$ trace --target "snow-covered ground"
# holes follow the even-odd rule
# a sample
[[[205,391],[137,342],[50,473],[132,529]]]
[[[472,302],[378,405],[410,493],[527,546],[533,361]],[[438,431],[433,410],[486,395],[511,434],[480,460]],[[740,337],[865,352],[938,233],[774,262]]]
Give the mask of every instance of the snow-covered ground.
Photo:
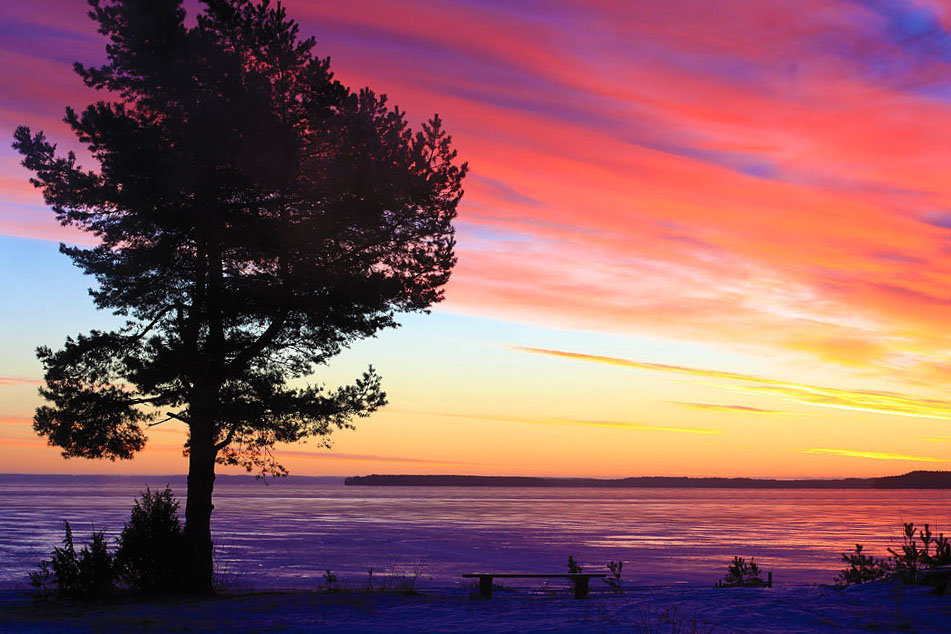
[[[752,633],[951,632],[951,596],[931,596],[927,588],[878,583],[841,590],[819,586],[761,589],[717,589],[710,587],[666,587],[632,588],[619,595],[597,590],[588,600],[574,600],[566,586],[539,591],[537,584],[528,583],[497,591],[491,601],[472,599],[470,589],[460,586],[429,590],[418,596],[351,590],[330,594],[318,592],[261,593],[227,596],[211,599],[98,605],[91,607],[34,605],[19,591],[0,594],[0,632],[158,631],[175,630],[205,631],[436,632],[649,632],[653,634]]]

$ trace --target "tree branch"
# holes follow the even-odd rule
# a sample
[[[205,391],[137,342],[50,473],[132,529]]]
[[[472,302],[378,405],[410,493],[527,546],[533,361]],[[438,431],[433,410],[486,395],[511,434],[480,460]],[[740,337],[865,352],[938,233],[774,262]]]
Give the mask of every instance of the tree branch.
[[[131,341],[138,341],[148,333],[158,322],[161,318],[175,307],[175,305],[166,305],[160,310],[144,329],[137,334],[131,337]]]
[[[215,450],[220,451],[224,448],[229,444],[230,444],[236,434],[238,426],[237,424],[233,424],[229,430],[225,438],[220,442],[215,444]]]
[[[191,422],[189,419],[185,418],[178,414],[171,412],[166,412],[166,415],[171,419],[175,419],[185,423],[191,426]]]
[[[152,403],[160,400],[165,397],[161,395],[156,396],[150,397],[134,398],[128,399],[128,403],[133,405]]]
[[[242,351],[228,364],[225,374],[229,375],[240,369],[263,351],[269,344],[273,342],[283,327],[289,313],[287,308],[281,310],[268,327],[255,341]]]

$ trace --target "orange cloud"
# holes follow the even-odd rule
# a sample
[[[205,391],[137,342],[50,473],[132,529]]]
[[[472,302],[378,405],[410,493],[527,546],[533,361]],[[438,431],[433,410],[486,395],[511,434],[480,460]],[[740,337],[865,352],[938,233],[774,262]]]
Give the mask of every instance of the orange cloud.
[[[803,453],[816,454],[825,454],[881,460],[894,460],[924,462],[949,462],[951,460],[940,458],[917,456],[913,456],[900,454],[841,449],[823,449],[817,448],[802,450]]]
[[[620,358],[510,345],[505,347],[522,352],[573,359],[645,370],[666,372],[686,375],[700,379],[714,379],[728,382],[723,387],[739,391],[778,396],[794,402],[814,406],[924,418],[951,419],[951,401],[923,398],[890,392],[858,390],[848,390],[782,381],[752,375],[671,365],[643,362]]]

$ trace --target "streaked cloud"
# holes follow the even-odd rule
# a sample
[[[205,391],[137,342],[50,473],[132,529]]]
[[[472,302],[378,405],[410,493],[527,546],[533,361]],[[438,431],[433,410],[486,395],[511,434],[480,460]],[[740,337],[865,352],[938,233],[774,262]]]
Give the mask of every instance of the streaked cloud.
[[[11,386],[27,384],[34,385],[42,384],[42,380],[22,377],[18,377],[0,376],[0,386]]]
[[[33,419],[29,417],[23,416],[8,416],[0,415],[0,425],[32,425]]]
[[[951,419],[951,401],[924,398],[890,392],[840,389],[788,382],[758,376],[683,366],[645,362],[627,359],[521,346],[509,345],[508,348],[523,352],[612,365],[642,370],[657,371],[685,375],[698,379],[714,380],[723,387],[733,390],[780,397],[790,401],[812,406],[904,416],[940,419]]]
[[[280,448],[273,451],[276,456],[292,456],[326,460],[324,459],[346,461],[378,462],[444,465],[473,465],[478,463],[463,461],[416,458],[370,454],[327,452],[312,452],[301,450]]]
[[[714,411],[766,414],[776,414],[785,413],[779,411],[740,405],[719,404],[684,402],[674,402],[674,404],[680,405],[688,408],[695,409]]]
[[[815,448],[813,449],[805,449],[802,453],[815,454],[828,454],[842,456],[863,458],[879,460],[892,460],[922,462],[929,462],[944,463],[951,462],[950,459],[920,456],[915,456],[892,453],[854,450],[842,449]]]
[[[542,425],[599,427],[644,432],[663,432],[705,435],[714,435],[723,433],[720,429],[682,427],[678,426],[662,426],[621,421],[601,420],[591,420],[556,418],[528,418],[498,415],[443,413],[433,413],[434,416],[451,417],[502,422],[511,422],[523,424]]]

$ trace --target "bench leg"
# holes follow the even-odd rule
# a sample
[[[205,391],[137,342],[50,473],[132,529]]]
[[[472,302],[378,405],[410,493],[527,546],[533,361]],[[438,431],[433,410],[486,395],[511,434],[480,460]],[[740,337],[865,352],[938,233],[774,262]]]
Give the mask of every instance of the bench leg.
[[[492,595],[493,577],[489,576],[479,576],[479,585],[480,593],[484,599],[491,599]]]
[[[575,599],[584,599],[588,597],[589,591],[589,577],[580,577],[573,580],[574,584],[574,593]]]
[[[943,575],[938,581],[931,593],[939,596],[943,596],[948,593],[949,585],[951,585],[951,575]]]

